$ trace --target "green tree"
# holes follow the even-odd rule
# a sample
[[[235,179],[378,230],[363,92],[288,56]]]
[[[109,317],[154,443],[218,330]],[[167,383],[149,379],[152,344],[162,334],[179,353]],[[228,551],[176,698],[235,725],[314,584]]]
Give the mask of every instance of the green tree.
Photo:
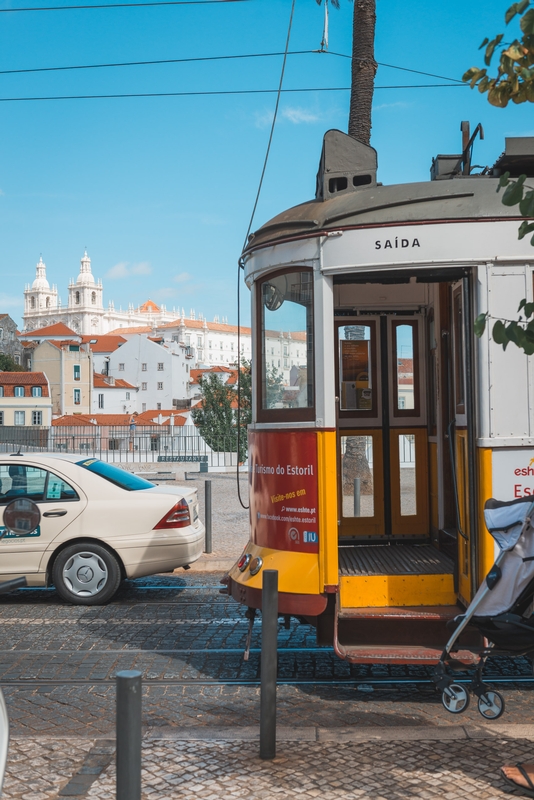
[[[266,385],[266,408],[272,408],[279,404],[282,400],[284,390],[283,377],[282,373],[278,372],[277,368],[273,366],[270,369],[267,365],[265,377]]]
[[[192,410],[191,414],[194,423],[198,428],[201,435],[212,450],[219,452],[237,452],[238,448],[237,387],[225,383],[214,373],[207,373],[199,379],[199,384],[202,394],[202,407]],[[240,383],[240,400],[241,408],[239,416],[240,435],[239,440],[239,462],[245,461],[247,456],[247,428],[251,421],[251,367],[250,362],[245,362],[237,379]]]
[[[515,103],[534,102],[534,9],[530,8],[530,0],[521,0],[512,5],[505,13],[505,21],[507,25],[518,15],[521,35],[510,43],[503,43],[504,34],[500,33],[492,39],[485,38],[480,47],[485,48],[484,61],[486,67],[490,67],[494,56],[497,52],[499,59],[496,75],[489,77],[487,68],[472,67],[465,72],[463,80],[470,83],[471,88],[477,87],[480,92],[488,94],[488,101],[494,106],[505,108],[510,100]]]
[[[514,103],[534,102],[534,8],[530,8],[530,0],[521,0],[512,5],[505,13],[505,24],[509,24],[515,17],[519,17],[520,37],[510,42],[503,43],[504,34],[500,33],[490,40],[486,37],[479,48],[485,48],[484,62],[489,68],[494,57],[498,53],[497,73],[490,77],[486,68],[472,67],[463,74],[463,80],[470,83],[472,89],[476,86],[481,93],[487,93],[487,99],[492,105],[502,108],[506,107],[510,100]],[[505,349],[511,341],[528,355],[534,355],[534,305],[524,299],[520,301],[517,320],[495,319],[492,331],[493,340]],[[497,191],[505,187],[502,199],[503,204],[512,207],[517,205],[521,215],[525,218],[518,229],[518,238],[522,239],[528,234],[532,234],[530,242],[534,247],[534,188],[525,184],[526,176],[522,175],[515,180],[510,179],[510,173],[506,172],[500,178]],[[491,316],[486,312],[479,315],[475,323],[475,334],[481,337]]]
[[[349,135],[367,145],[370,145],[371,127],[371,115],[375,76],[378,66],[374,57],[374,43],[376,19],[376,0],[354,0],[352,50],[352,68],[348,131]],[[329,0],[334,7],[339,8],[339,0]],[[322,5],[322,0],[316,0],[317,4]]]
[[[6,354],[0,353],[0,371],[13,372],[25,372],[24,367],[16,363],[12,357]]]

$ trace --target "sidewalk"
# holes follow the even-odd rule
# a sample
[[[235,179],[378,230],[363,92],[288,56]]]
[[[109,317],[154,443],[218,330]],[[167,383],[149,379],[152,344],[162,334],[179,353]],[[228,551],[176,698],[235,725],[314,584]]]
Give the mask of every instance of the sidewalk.
[[[290,800],[295,798],[329,800],[396,800],[408,798],[457,800],[516,797],[498,773],[501,764],[534,759],[534,726],[493,723],[474,727],[345,729],[279,728],[276,760],[263,762],[259,758],[258,730],[254,728],[216,729],[207,730],[153,729],[145,734],[143,744],[143,800],[236,800],[240,798]],[[3,797],[21,800],[46,800],[50,798],[93,798],[97,800],[115,800],[114,741],[109,739],[32,737],[12,738]]]

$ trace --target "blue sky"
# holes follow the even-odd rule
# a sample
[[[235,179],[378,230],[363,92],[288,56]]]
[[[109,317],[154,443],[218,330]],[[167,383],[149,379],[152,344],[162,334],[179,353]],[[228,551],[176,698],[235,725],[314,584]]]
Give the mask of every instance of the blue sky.
[[[7,311],[20,323],[24,283],[33,280],[35,265],[42,252],[50,282],[57,284],[64,303],[69,279],[76,276],[85,245],[91,257],[94,275],[103,279],[105,299],[123,307],[150,298],[163,304],[236,320],[236,262],[243,243],[261,171],[275,100],[275,95],[214,96],[0,103],[0,311]],[[0,70],[175,58],[281,52],[285,45],[291,0],[250,0],[246,2],[180,6],[0,14]],[[371,143],[378,149],[379,178],[384,184],[428,179],[432,155],[460,150],[460,120],[483,123],[486,139],[475,146],[475,163],[491,164],[503,149],[505,135],[534,135],[531,105],[494,110],[480,94],[467,88],[380,89],[387,85],[440,83],[435,79],[380,66],[377,74]],[[478,47],[483,38],[504,30],[505,2],[474,0],[469,3],[377,0],[376,61],[459,79],[468,66],[483,64]],[[232,90],[278,87],[282,59],[278,56],[243,60],[10,75],[0,74],[0,98],[82,94]],[[283,209],[313,197],[323,132],[329,128],[347,129],[348,92],[289,93],[283,97],[266,176],[253,229]],[[349,86],[351,60],[330,54],[291,55],[286,69],[285,88]],[[323,11],[313,0],[297,0],[290,50],[317,50],[322,39]],[[341,10],[330,10],[330,52],[350,54],[352,3],[340,0]],[[72,5],[74,0],[0,0],[0,9],[45,5]],[[244,320],[249,316],[245,297]]]

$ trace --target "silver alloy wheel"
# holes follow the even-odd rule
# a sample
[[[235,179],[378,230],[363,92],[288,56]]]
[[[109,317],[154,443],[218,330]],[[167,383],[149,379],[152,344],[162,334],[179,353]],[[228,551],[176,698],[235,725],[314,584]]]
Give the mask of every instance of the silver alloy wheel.
[[[72,593],[78,596],[92,596],[96,594],[106,586],[108,579],[108,570],[106,565],[102,559],[94,553],[89,551],[84,551],[77,553],[67,560],[62,572],[63,579],[65,584]]]

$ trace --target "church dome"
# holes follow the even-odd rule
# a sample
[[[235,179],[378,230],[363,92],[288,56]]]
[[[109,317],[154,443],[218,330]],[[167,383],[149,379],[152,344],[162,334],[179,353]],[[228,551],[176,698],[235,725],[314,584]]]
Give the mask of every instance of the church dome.
[[[84,255],[81,260],[80,272],[77,278],[76,284],[81,285],[94,285],[95,281],[91,271],[91,260],[88,255],[85,249]]]
[[[50,286],[46,278],[46,266],[42,259],[42,255],[39,261],[36,266],[36,277],[32,285],[32,289],[37,290],[49,290]]]

